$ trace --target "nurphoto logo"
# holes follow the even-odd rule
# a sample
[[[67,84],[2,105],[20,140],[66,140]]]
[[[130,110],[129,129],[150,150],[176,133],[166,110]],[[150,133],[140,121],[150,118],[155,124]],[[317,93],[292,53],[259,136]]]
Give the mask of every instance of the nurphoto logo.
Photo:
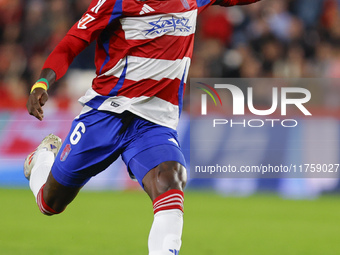
[[[273,114],[283,116],[287,116],[287,106],[291,105],[295,107],[305,116],[312,116],[311,112],[306,107],[304,104],[308,103],[311,99],[311,93],[308,89],[299,87],[272,87],[271,107],[268,109],[257,109],[254,104],[254,96],[253,87],[246,87],[246,96],[244,93],[238,86],[230,84],[215,84],[213,86],[200,82],[197,84],[204,85],[197,88],[203,91],[201,95],[201,115],[208,115],[208,95],[213,102],[215,106],[218,106],[217,98],[221,107],[223,104],[220,94],[225,93],[229,93],[232,98],[232,112],[233,116],[242,116],[246,115],[246,109],[248,114],[259,116],[269,116]],[[220,119],[213,119],[213,127],[221,125],[227,125],[231,127],[239,126],[259,128],[268,124],[272,127],[279,123],[283,127],[296,127],[298,123],[297,119],[265,118],[236,120],[234,119]],[[217,92],[218,89],[221,92]]]

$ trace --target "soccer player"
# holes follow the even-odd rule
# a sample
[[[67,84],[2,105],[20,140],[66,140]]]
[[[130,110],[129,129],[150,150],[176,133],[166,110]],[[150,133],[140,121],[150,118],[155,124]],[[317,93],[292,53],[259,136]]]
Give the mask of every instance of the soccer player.
[[[33,85],[27,104],[28,112],[40,120],[44,119],[42,107],[48,99],[47,89],[65,74],[73,59],[93,41],[97,40],[95,62],[97,75],[86,95],[79,99],[84,108],[74,120],[70,131],[63,144],[60,138],[52,134],[46,137],[34,152],[25,159],[24,172],[30,183],[30,187],[43,214],[50,215],[61,213],[91,177],[106,169],[120,155],[127,166],[130,176],[138,181],[153,202],[154,218],[148,241],[149,255],[179,254],[183,223],[183,190],[187,180],[184,158],[178,142],[176,127],[181,113],[184,90],[192,53],[197,14],[212,4],[227,6],[252,3],[260,0],[160,0],[156,1],[108,0],[93,0],[85,14],[71,29],[46,60],[39,80]]]

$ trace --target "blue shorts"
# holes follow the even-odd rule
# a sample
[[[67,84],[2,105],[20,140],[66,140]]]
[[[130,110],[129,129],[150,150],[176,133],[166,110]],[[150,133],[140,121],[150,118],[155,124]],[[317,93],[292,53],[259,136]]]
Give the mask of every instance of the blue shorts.
[[[130,176],[137,179],[143,188],[142,180],[147,173],[161,163],[167,161],[175,161],[185,166],[185,160],[179,145],[177,134],[175,130],[148,121],[129,112],[125,112],[121,114],[100,111],[93,109],[81,115],[73,121],[71,129],[58,154],[52,167],[52,174],[56,181],[65,186],[72,187],[82,187],[92,177],[103,171],[121,155],[123,160],[127,166]]]

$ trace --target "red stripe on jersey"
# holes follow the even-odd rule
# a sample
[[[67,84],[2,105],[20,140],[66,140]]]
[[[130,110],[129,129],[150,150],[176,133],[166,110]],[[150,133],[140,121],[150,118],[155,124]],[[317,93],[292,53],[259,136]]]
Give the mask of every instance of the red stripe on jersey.
[[[172,79],[163,78],[161,81],[157,81],[150,79],[142,80],[137,82],[131,80],[125,79],[124,83],[122,87],[118,92],[117,96],[122,96],[130,98],[144,96],[150,97],[155,96],[159,98],[169,102],[175,105],[178,105],[178,91],[182,80],[176,79],[172,80]],[[100,79],[95,79],[93,85],[93,89],[98,93],[105,96],[109,94],[114,87],[115,86],[107,86],[108,83],[114,85],[118,83],[119,78],[112,76],[101,76]]]
[[[185,37],[183,36],[171,36],[165,35],[156,39],[148,40],[149,41],[143,40],[129,40],[129,44],[133,46],[133,47],[129,53],[129,55],[134,56],[147,58],[171,60],[182,59],[185,57],[191,58],[193,49],[194,41],[194,34]],[[137,48],[134,44],[138,45]]]
[[[110,37],[108,42],[104,42],[105,36],[99,36],[96,49],[95,62],[97,73],[99,75],[104,73],[114,67],[120,59],[123,59],[128,53],[130,49],[129,43],[125,39],[125,33],[119,26],[117,30],[112,31],[113,36]],[[109,34],[111,30],[111,27],[108,31]],[[102,66],[101,74],[99,72]],[[106,46],[109,49],[105,49]],[[117,25],[117,23],[114,24]]]
[[[120,78],[118,78],[114,76],[102,76],[93,80],[92,88],[98,93],[102,95],[107,96],[117,83],[119,79]]]
[[[173,80],[171,79],[164,78],[159,81],[157,81],[150,79],[142,80],[137,82],[135,81],[125,79],[123,86],[118,92],[117,96],[124,96],[130,98],[144,96],[150,97],[155,96],[171,103],[178,106],[178,92],[181,82],[178,78]]]

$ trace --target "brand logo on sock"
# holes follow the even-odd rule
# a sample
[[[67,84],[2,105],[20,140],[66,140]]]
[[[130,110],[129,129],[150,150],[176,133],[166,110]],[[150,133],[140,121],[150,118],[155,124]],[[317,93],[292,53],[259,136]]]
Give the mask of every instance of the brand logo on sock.
[[[61,161],[65,161],[69,154],[71,150],[71,145],[69,144],[67,144],[61,154],[60,159]]]
[[[169,251],[173,253],[175,255],[179,255],[179,250],[174,249],[174,250],[169,249]]]

